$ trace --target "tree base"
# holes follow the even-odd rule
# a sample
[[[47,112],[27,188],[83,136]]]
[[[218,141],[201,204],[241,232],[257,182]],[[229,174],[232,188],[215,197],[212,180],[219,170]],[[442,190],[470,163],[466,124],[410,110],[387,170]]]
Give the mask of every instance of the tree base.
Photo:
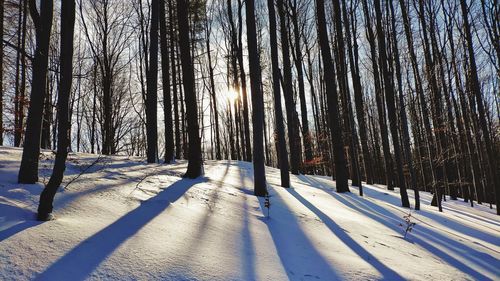
[[[37,216],[37,221],[48,221],[55,220],[55,216],[51,213],[38,213]]]

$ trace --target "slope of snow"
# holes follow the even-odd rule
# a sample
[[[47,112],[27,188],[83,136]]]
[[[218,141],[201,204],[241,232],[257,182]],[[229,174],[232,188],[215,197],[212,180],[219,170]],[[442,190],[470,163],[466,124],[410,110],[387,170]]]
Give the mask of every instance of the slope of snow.
[[[271,206],[269,219],[262,200],[252,195],[252,163],[232,161],[205,161],[205,177],[193,180],[180,178],[187,165],[183,161],[173,165],[145,164],[139,158],[105,157],[83,154],[71,154],[64,184],[72,180],[71,185],[57,193],[55,204],[56,221],[41,223],[34,221],[38,197],[43,185],[21,185],[16,183],[21,153],[20,149],[0,147],[0,280],[312,280],[402,280],[498,280],[500,276],[500,218],[486,206],[471,207],[460,201],[444,202],[444,214],[429,206],[431,194],[421,193],[422,211],[412,211],[412,221],[417,222],[413,231],[403,240],[403,218],[410,210],[399,207],[399,190],[389,191],[380,186],[365,186],[365,197],[359,197],[357,189],[351,188],[352,193],[340,194],[334,192],[334,182],[325,177],[311,176],[291,176],[293,189],[279,188],[279,170],[267,168]],[[48,181],[54,154],[44,151],[40,167],[41,182]],[[92,163],[84,174],[77,176]]]

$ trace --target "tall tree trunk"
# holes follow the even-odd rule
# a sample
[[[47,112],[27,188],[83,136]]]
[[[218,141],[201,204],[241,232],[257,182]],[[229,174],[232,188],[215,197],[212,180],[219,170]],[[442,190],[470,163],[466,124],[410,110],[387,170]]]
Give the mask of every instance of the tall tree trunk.
[[[157,144],[157,91],[158,69],[158,40],[159,0],[152,0],[151,5],[151,19],[150,34],[149,57],[150,55],[149,63],[149,67],[147,70],[147,84],[146,107],[147,156],[147,163],[155,163],[157,160],[158,149]]]
[[[420,210],[420,200],[419,193],[416,176],[411,153],[410,139],[408,125],[407,117],[403,93],[401,68],[400,61],[399,50],[397,42],[396,20],[394,11],[394,7],[392,1],[388,3],[391,13],[391,19],[392,39],[395,65],[396,75],[398,83],[399,103],[399,109],[400,119],[402,134],[402,144],[404,151],[408,168],[410,175],[410,183],[411,187],[414,191],[415,206],[415,210]]]
[[[435,185],[436,179],[436,170],[433,163],[432,158],[434,155],[434,151],[432,144],[434,143],[432,131],[429,119],[430,114],[428,113],[427,106],[424,95],[424,92],[416,55],[414,48],[413,36],[411,26],[411,20],[410,20],[405,2],[405,0],[399,0],[400,5],[407,44],[409,51],[410,59],[412,67],[415,83],[416,93],[418,97],[421,110],[421,116],[423,120],[424,127],[425,133],[425,141],[424,141],[427,152],[429,165],[429,169],[431,174],[432,180],[432,184]],[[424,170],[421,171],[425,174]]]
[[[51,149],[51,125],[53,122],[52,117],[53,113],[52,108],[53,107],[52,103],[53,91],[54,89],[53,84],[56,83],[54,76],[48,73],[45,88],[46,86],[46,94],[44,102],[43,117],[42,125],[41,140],[41,149]]]
[[[381,77],[379,73],[379,64],[377,62],[375,36],[373,33],[372,26],[367,1],[363,0],[363,8],[365,16],[367,37],[370,47],[370,53],[372,64],[374,81],[375,91],[375,96],[377,108],[381,137],[385,166],[385,170],[386,184],[389,190],[394,190],[394,184],[393,163],[389,145],[387,124],[386,123],[385,109],[383,103],[382,82],[380,81]]]
[[[382,15],[379,1],[374,1],[376,16],[376,25],[379,53],[379,59],[384,85],[387,108],[395,156],[397,172],[399,179],[400,194],[403,207],[410,207],[406,187],[403,171],[403,166],[401,154],[401,149],[399,141],[397,118],[394,97],[394,89],[387,67],[386,45],[384,35],[385,34],[382,28]]]
[[[436,81],[436,72],[434,62],[431,55],[427,33],[427,23],[425,18],[424,5],[424,1],[419,0],[419,18],[421,23],[423,39],[423,44],[425,64],[425,72],[430,84],[430,90],[433,101],[430,105],[434,106],[431,108],[434,128],[437,132],[436,135],[436,146],[437,158],[444,157],[443,151],[442,147],[443,143],[441,115],[441,94]],[[440,161],[436,161],[435,166],[436,174],[434,198],[432,203],[434,206],[438,206],[439,211],[442,211],[441,201],[443,186],[442,188],[446,176],[444,166]],[[430,27],[434,28],[431,20]],[[422,103],[423,106],[426,103]],[[429,155],[433,155],[430,152]]]
[[[239,16],[238,46],[237,51],[238,63],[240,71],[241,85],[241,91],[242,95],[241,97],[243,104],[243,119],[244,141],[244,147],[242,144],[242,148],[245,151],[244,158],[245,161],[252,161],[251,143],[250,145],[249,113],[247,93],[246,76],[245,69],[244,71],[243,54],[242,31],[243,24],[242,21],[242,12],[241,14],[242,5],[241,0],[238,0],[239,9],[238,18]]]
[[[170,71],[169,48],[173,46],[168,46],[166,17],[165,8],[165,0],[159,0],[159,10],[160,32],[161,59],[162,67],[163,100],[164,113],[165,155],[164,159],[165,163],[171,163],[174,159],[174,137],[173,133],[172,110],[172,104],[170,82]],[[171,20],[170,25],[173,24]]]
[[[263,196],[267,195],[266,179],[264,162],[263,137],[264,113],[264,106],[263,95],[261,87],[261,70],[257,43],[257,39],[255,19],[255,9],[254,0],[246,0],[246,15],[247,37],[249,57],[249,62],[252,104],[253,140],[253,157],[254,179],[254,194],[257,196]]]
[[[348,181],[348,175],[345,157],[343,149],[342,134],[339,117],[338,100],[338,95],[333,77],[334,77],[334,70],[330,50],[330,46],[327,31],[325,15],[325,9],[324,0],[316,0],[317,29],[323,62],[327,101],[328,105],[329,122],[330,130],[333,146],[333,152],[335,167],[335,176],[337,192],[349,192]]]
[[[300,36],[301,32],[299,28],[298,16],[298,11],[297,0],[294,0],[291,6],[291,18],[293,26],[295,53],[294,57],[295,67],[297,71],[297,79],[299,92],[299,98],[301,111],[302,133],[304,141],[304,146],[305,162],[308,167],[310,162],[313,158],[313,153],[312,136],[309,129],[309,124],[307,115],[308,113],[306,103],[305,90],[303,68],[303,60],[302,49],[300,46]],[[308,168],[307,171],[310,172]]]
[[[366,182],[369,184],[373,184],[372,163],[370,153],[368,147],[367,136],[367,132],[364,109],[363,92],[360,79],[358,61],[358,48],[355,29],[355,13],[351,13],[351,24],[349,24],[347,13],[346,2],[342,0],[343,16],[346,38],[348,49],[349,62],[351,70],[351,76],[353,84],[356,112],[360,135],[361,146],[362,150],[364,169],[366,177]],[[351,39],[351,25],[353,29],[354,39],[354,47]]]
[[[358,162],[357,143],[357,133],[354,126],[354,122],[351,105],[350,94],[347,78],[347,71],[346,66],[344,36],[342,30],[342,18],[340,5],[340,1],[336,0],[332,0],[333,5],[336,37],[336,51],[337,72],[336,72],[342,99],[343,115],[345,132],[344,136],[348,145],[350,161],[352,185],[361,187],[359,189],[361,196],[363,193]]]
[[[58,142],[55,163],[52,174],[48,182],[40,196],[37,219],[43,221],[52,219],[51,215],[53,208],[53,201],[58,188],[63,179],[65,168],[65,164],[70,144],[69,128],[70,128],[69,98],[71,93],[72,78],[73,40],[75,16],[75,0],[61,1],[61,22],[64,23],[61,27],[61,49],[60,64],[61,78],[59,82],[59,91],[57,104],[58,134]]]
[[[293,92],[292,78],[288,36],[288,31],[283,0],[277,0],[277,5],[280,22],[280,30],[282,51],[283,69],[283,83],[285,104],[287,119],[288,136],[290,151],[295,152],[290,154],[290,170],[292,174],[298,174],[300,167],[300,155],[296,152],[300,151],[300,141],[297,143],[299,132],[296,131],[295,119],[294,115],[296,114]]]
[[[219,114],[217,104],[216,92],[215,85],[214,74],[214,70],[215,66],[213,66],[211,51],[210,41],[210,37],[211,31],[209,27],[207,22],[205,27],[206,31],[206,43],[207,51],[208,65],[210,84],[210,90],[211,100],[213,108],[214,124],[215,146],[215,156],[217,160],[222,160],[220,140],[219,121]]]
[[[177,78],[177,67],[175,57],[176,51],[176,41],[177,35],[174,29],[175,21],[173,0],[168,0],[169,10],[169,19],[170,23],[169,27],[170,45],[170,56],[172,76],[172,87],[174,118],[174,125],[175,147],[175,158],[180,159],[182,151],[181,142],[180,122],[179,117],[179,107],[178,109],[179,102],[178,93],[177,89],[180,82]]]
[[[35,25],[36,37],[36,47],[33,64],[32,85],[32,89],[30,99],[30,105],[28,113],[26,134],[21,164],[18,176],[18,183],[32,184],[38,181],[38,163],[40,151],[40,147],[41,127],[44,102],[44,98],[46,95],[46,82],[48,63],[48,54],[53,12],[53,1],[49,0],[43,1],[40,6],[40,14],[38,13],[35,1],[30,1],[30,14]]]
[[[472,93],[476,99],[477,107],[479,115],[479,121],[487,152],[485,156],[488,166],[493,185],[495,187],[497,214],[500,215],[500,185],[496,160],[496,153],[495,148],[491,140],[490,134],[486,118],[486,114],[483,102],[483,99],[478,77],[474,49],[470,27],[467,4],[465,0],[461,0],[460,3],[462,12],[465,37],[467,44],[467,48],[469,63],[469,71],[468,76],[470,80],[470,84]]]
[[[201,140],[199,136],[198,114],[198,110],[194,79],[194,67],[190,51],[189,25],[188,12],[188,4],[187,0],[177,0],[177,13],[179,36],[179,41],[181,57],[183,85],[184,87],[185,102],[186,110],[190,113],[187,117],[187,122],[189,138],[188,167],[184,177],[195,178],[201,175],[203,168],[201,150]]]
[[[274,101],[275,124],[276,128],[275,138],[276,138],[278,150],[277,151],[278,160],[281,176],[281,187],[290,187],[289,165],[288,160],[288,154],[286,144],[283,120],[280,89],[280,82],[279,80],[280,74],[278,56],[278,48],[276,30],[276,15],[273,0],[268,0],[269,22],[271,55],[273,83]]]

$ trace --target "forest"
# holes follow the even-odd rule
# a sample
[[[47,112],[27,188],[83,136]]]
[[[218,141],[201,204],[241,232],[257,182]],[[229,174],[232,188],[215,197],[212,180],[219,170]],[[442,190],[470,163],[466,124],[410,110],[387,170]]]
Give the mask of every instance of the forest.
[[[410,207],[406,189],[415,191],[414,209],[419,209],[418,190],[430,191],[437,195],[432,205],[440,207],[441,200],[462,198],[466,201],[498,205],[500,198],[499,172],[497,163],[499,143],[500,9],[496,1],[386,1],[334,1],[330,2],[305,0],[258,2],[226,1],[102,1],[94,0],[68,4],[67,11],[49,1],[3,1],[2,5],[3,31],[0,144],[24,147],[19,183],[36,183],[40,149],[58,149],[58,160],[50,189],[55,191],[61,180],[67,151],[145,156],[150,163],[189,159],[187,177],[201,175],[203,159],[227,159],[253,161],[256,169],[255,195],[265,195],[264,165],[281,168],[282,186],[289,187],[289,172],[332,176],[339,192],[349,191],[348,178],[353,186],[361,186],[361,182],[386,184],[389,190],[400,187],[402,206]]]
[[[500,214],[500,16],[500,5],[497,0],[401,0],[393,1],[345,0],[0,0],[0,147],[18,147],[23,156],[15,162],[16,185],[25,186],[41,183],[36,202],[36,220],[44,221],[56,220],[57,199],[76,178],[69,180],[76,155],[95,155],[88,171],[108,157],[134,157],[152,167],[174,171],[184,162],[182,178],[202,180],[211,174],[213,163],[239,163],[251,172],[251,192],[269,208],[272,184],[294,190],[296,179],[311,175],[328,177],[336,194],[356,193],[362,198],[376,185],[397,196],[397,205],[407,212],[418,211],[426,204],[439,213],[450,211],[443,204],[464,204]],[[53,159],[48,174],[44,165],[49,150]],[[151,175],[145,173],[136,188],[146,183]],[[266,171],[272,168],[280,170],[270,179]]]

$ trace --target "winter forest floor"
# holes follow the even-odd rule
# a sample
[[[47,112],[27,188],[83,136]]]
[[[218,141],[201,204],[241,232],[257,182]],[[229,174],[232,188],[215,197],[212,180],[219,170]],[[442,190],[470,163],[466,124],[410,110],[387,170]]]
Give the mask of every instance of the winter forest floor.
[[[94,163],[88,170],[56,195],[55,210],[56,220],[43,223],[34,221],[41,184],[21,185],[16,183],[22,150],[0,146],[0,280],[274,280],[371,280],[375,279],[396,280],[402,279],[423,280],[484,280],[500,278],[500,218],[487,205],[477,205],[473,208],[460,201],[444,202],[444,214],[429,205],[431,194],[421,193],[422,211],[412,211],[412,221],[417,224],[404,240],[404,215],[410,211],[400,207],[399,190],[389,191],[380,186],[365,186],[365,197],[359,197],[357,188],[351,188],[352,193],[342,194],[334,193],[334,182],[325,177],[313,176],[291,176],[293,189],[279,188],[279,170],[267,168],[271,206],[269,219],[262,200],[252,195],[252,167],[250,163],[234,161],[205,161],[205,177],[193,180],[180,178],[186,167],[185,162],[169,165],[146,165],[140,158],[102,157],[96,162],[97,156],[86,154],[70,154],[64,184],[78,176],[83,169]],[[40,181],[47,181],[51,171],[53,152],[44,152],[40,166]],[[413,200],[413,191],[408,192]]]

